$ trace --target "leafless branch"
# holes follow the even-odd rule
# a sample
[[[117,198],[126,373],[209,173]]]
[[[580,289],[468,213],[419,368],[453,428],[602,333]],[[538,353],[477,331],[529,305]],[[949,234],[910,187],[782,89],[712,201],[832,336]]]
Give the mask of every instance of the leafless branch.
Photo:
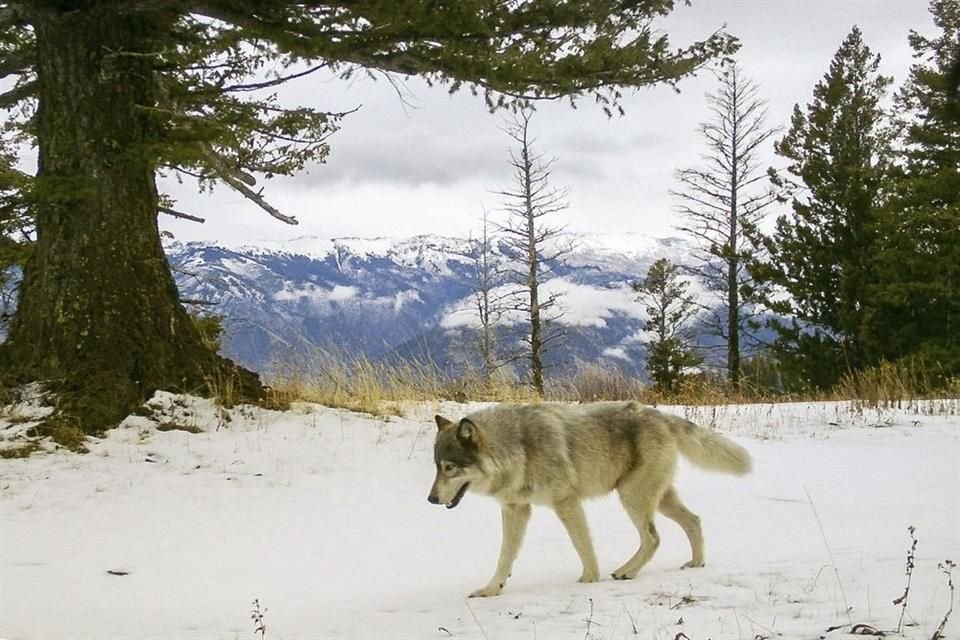
[[[297,225],[300,223],[294,217],[283,214],[277,209],[271,205],[257,192],[255,192],[242,182],[234,177],[225,175],[220,176],[222,180],[242,195],[250,200],[273,217],[289,225]]]
[[[163,206],[159,206],[157,211],[176,218],[183,219],[199,223],[204,223],[205,219],[175,210],[171,208]]]
[[[179,301],[183,304],[195,306],[210,307],[218,305],[219,303],[215,301],[198,299],[182,298]]]

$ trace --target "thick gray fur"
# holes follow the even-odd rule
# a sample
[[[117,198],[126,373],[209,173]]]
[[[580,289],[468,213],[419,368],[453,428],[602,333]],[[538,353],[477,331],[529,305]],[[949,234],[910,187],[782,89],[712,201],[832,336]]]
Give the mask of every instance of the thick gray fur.
[[[569,533],[583,565],[580,582],[599,581],[599,569],[580,501],[616,490],[625,509],[640,534],[641,545],[631,558],[611,574],[617,579],[632,579],[653,555],[660,542],[653,520],[657,511],[678,523],[689,539],[693,557],[683,567],[700,567],[705,563],[700,519],[682,504],[672,483],[679,454],[695,465],[708,470],[740,475],[750,472],[751,460],[746,450],[721,435],[693,423],[634,402],[605,402],[577,405],[546,403],[523,405],[500,405],[477,411],[456,422],[436,416],[438,431],[435,444],[436,477],[428,498],[433,503],[455,507],[466,492],[490,495],[502,505],[503,539],[498,565],[489,583],[470,596],[494,596],[501,592],[518,553],[533,504],[552,507]]]

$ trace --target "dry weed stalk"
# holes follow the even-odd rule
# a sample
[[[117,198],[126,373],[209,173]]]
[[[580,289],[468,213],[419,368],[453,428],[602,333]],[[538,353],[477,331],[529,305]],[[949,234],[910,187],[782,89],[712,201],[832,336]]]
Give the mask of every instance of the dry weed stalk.
[[[896,630],[897,635],[902,632],[903,620],[906,612],[912,580],[912,576],[915,565],[915,554],[918,542],[915,533],[916,529],[912,525],[908,527],[908,532],[911,540],[911,544],[907,553],[905,565],[906,584],[903,594],[892,602],[895,605],[899,605],[901,609]]]
[[[942,634],[953,611],[953,605],[955,597],[955,588],[953,580],[953,571],[956,565],[952,560],[948,559],[943,562],[938,564],[938,569],[947,576],[948,585],[950,597],[949,602],[949,607],[931,638],[931,640],[941,640],[946,637]]]
[[[252,604],[251,616],[250,617],[254,625],[254,635],[258,637],[261,640],[265,640],[266,625],[265,622],[265,615],[268,609],[261,607],[258,599],[255,599]]]

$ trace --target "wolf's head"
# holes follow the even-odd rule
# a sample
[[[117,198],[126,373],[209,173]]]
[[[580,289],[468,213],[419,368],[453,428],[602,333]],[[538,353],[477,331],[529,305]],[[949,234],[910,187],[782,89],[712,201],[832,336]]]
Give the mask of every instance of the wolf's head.
[[[433,504],[443,504],[449,509],[457,506],[469,487],[471,481],[482,476],[479,462],[482,445],[482,435],[477,425],[467,418],[455,423],[438,415],[434,417],[438,428],[434,451],[436,475],[427,500]]]

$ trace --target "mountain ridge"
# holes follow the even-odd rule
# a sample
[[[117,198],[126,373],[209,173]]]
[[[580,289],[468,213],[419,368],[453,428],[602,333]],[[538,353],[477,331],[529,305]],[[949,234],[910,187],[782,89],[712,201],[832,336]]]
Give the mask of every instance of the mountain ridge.
[[[471,284],[470,238],[419,234],[409,238],[324,238],[304,236],[287,241],[240,242],[180,241],[168,239],[163,243],[184,299],[204,301],[203,309],[224,316],[223,352],[254,370],[269,371],[291,356],[315,349],[335,348],[377,359],[427,359],[450,371],[471,366],[463,354],[450,352],[454,343],[462,353],[472,325],[469,315]],[[568,336],[563,352],[551,356],[553,368],[590,365],[623,369],[632,374],[643,374],[642,308],[629,284],[643,278],[650,263],[663,256],[677,263],[690,254],[690,244],[682,238],[655,238],[641,234],[579,234],[564,264],[554,265],[542,286],[547,292],[561,293],[566,313],[555,321]],[[513,339],[521,318],[509,316],[501,329],[504,340]],[[506,260],[504,246],[494,245],[494,256]]]

